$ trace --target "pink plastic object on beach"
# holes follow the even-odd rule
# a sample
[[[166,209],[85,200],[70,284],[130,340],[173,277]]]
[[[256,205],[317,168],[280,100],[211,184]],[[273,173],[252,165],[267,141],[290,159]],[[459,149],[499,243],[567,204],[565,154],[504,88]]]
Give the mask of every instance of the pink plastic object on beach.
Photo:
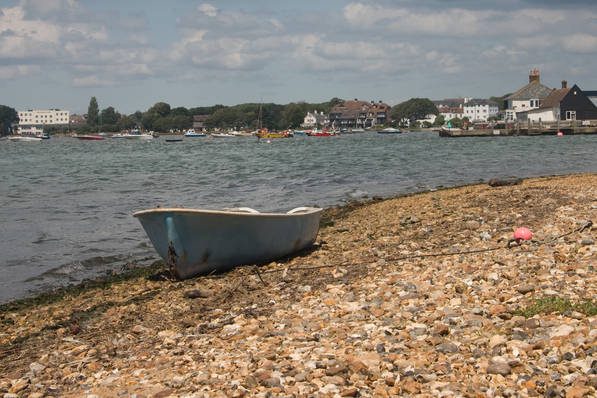
[[[532,233],[528,228],[524,227],[519,227],[521,228],[516,229],[514,233],[514,240],[518,241],[523,240],[530,240],[532,237]]]

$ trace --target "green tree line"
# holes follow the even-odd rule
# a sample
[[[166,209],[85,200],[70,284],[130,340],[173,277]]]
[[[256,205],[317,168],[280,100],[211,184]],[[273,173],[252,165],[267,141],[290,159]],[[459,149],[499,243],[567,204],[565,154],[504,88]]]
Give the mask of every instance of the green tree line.
[[[271,103],[248,103],[231,106],[217,105],[206,107],[196,107],[190,108],[180,107],[172,108],[168,103],[158,102],[144,112],[138,111],[130,115],[120,114],[111,106],[100,111],[96,98],[92,97],[88,106],[87,121],[83,126],[69,126],[77,132],[94,132],[98,131],[113,132],[130,129],[141,129],[159,132],[179,131],[191,128],[193,124],[193,116],[198,115],[209,115],[204,125],[209,129],[254,129],[258,127],[260,114],[261,116],[261,125],[273,129],[298,128],[307,113],[317,110],[328,114],[332,107],[343,100],[337,98],[321,103],[311,103],[301,102],[282,105]],[[47,129],[53,129],[49,125]]]

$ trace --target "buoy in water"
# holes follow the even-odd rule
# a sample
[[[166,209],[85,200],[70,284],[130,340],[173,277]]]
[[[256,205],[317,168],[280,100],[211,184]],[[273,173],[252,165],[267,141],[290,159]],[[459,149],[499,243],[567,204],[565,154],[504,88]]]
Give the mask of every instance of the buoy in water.
[[[267,140],[266,143],[271,143],[271,141],[269,140]]]
[[[531,240],[532,236],[532,233],[528,228],[524,227],[520,227],[515,230],[514,235],[514,240],[518,242],[522,241],[523,240]]]
[[[565,134],[561,131],[558,131],[557,134],[557,136],[562,136]]]

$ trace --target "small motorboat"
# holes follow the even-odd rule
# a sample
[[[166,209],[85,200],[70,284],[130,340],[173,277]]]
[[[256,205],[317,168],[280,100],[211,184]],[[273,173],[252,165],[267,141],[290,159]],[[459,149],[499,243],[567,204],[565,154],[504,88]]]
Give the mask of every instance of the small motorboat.
[[[402,132],[401,130],[394,128],[390,127],[385,129],[377,131],[377,134],[401,134]]]
[[[105,138],[105,137],[97,135],[75,135],[74,138],[81,140],[94,140],[92,141],[99,140],[104,140]]]
[[[157,252],[165,260],[169,263],[172,274],[181,280],[199,274],[227,270],[238,265],[262,263],[286,256],[311,246],[317,237],[322,209],[311,207],[299,207],[284,213],[262,213],[246,207],[218,210],[210,210],[175,208],[158,208],[136,212],[132,215],[138,218]]]
[[[129,139],[146,140],[150,140],[154,138],[152,134],[142,134],[140,131],[136,130],[124,135],[124,138]]]
[[[10,136],[9,135],[8,140],[14,142],[40,142],[42,141],[42,137],[34,136],[21,135],[17,135],[15,136]]]
[[[330,132],[325,130],[319,129],[314,129],[316,130],[307,131],[307,135],[309,136],[320,137],[325,137],[337,135],[333,132]]]
[[[204,133],[198,133],[193,129],[189,129],[184,135],[184,137],[190,137],[188,138],[199,137],[206,137],[206,134]]]
[[[227,133],[214,133],[210,135],[212,136],[210,137],[217,138],[234,138],[237,136]]]
[[[165,141],[169,143],[176,142],[181,142],[183,141],[183,137],[182,136],[178,136],[174,135],[175,136],[167,136],[165,139]]]

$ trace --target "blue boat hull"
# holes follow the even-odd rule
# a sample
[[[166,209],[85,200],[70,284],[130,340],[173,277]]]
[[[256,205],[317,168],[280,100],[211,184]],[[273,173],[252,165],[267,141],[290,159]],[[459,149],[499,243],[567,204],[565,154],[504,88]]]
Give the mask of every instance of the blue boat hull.
[[[215,271],[223,271],[238,265],[260,263],[283,257],[311,246],[317,237],[322,208],[302,208],[293,214],[263,213],[248,213],[240,211],[217,211],[168,208],[159,208],[135,213],[159,255],[170,264],[171,270],[177,278],[182,279]]]

